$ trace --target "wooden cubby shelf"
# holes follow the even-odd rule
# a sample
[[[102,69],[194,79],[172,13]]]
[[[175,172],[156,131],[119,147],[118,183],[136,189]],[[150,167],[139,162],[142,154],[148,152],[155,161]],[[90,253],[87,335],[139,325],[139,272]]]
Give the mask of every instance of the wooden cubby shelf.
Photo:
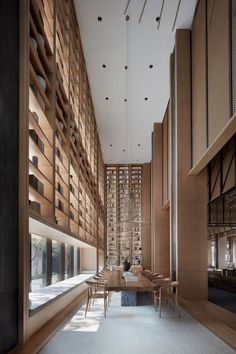
[[[99,244],[100,249],[104,249],[104,167],[90,91],[73,0],[30,0],[28,51],[29,95],[29,112],[28,139],[29,153],[28,157],[29,175],[29,215],[36,218],[40,217],[42,221],[54,223],[66,232],[71,235],[93,245]]]

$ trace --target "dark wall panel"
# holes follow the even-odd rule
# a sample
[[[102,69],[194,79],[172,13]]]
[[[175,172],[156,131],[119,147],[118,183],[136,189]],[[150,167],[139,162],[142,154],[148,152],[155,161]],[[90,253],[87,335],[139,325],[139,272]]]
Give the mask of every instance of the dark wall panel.
[[[18,214],[18,136],[19,104],[18,100],[19,94],[19,10],[19,1],[16,0],[0,1],[0,105],[0,189],[1,201],[0,224],[0,330],[0,353],[5,353],[17,343],[18,331],[17,325],[18,319],[18,276]]]
[[[206,4],[206,0],[201,0],[199,3],[194,20],[193,24],[191,37],[192,57],[192,64],[191,62],[192,70],[192,165],[194,166],[200,159],[204,153],[207,146],[207,113],[206,98],[207,93],[206,70]]]

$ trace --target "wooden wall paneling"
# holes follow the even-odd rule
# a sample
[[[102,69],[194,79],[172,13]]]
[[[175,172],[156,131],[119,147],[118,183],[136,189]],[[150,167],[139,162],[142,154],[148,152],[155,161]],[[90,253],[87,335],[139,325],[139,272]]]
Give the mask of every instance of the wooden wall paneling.
[[[232,94],[233,112],[235,115],[236,111],[236,0],[232,0],[232,5],[231,9],[232,13],[231,17],[232,25]]]
[[[208,122],[207,109],[207,87],[206,76],[207,76],[206,67],[206,0],[201,0],[198,5],[193,22],[191,36],[191,60],[192,58],[191,66],[192,88],[191,86],[192,96],[192,164],[195,165],[199,160],[207,148],[207,126]]]
[[[142,222],[143,220],[142,229],[143,229],[142,236],[142,241],[143,261],[143,268],[146,269],[150,269],[151,267],[151,217],[150,213],[151,211],[151,168],[150,163],[147,163],[143,165],[143,174],[142,201]]]
[[[207,11],[208,45],[208,100],[209,144],[211,144],[228,122],[231,115],[230,113],[229,100],[229,53],[229,40],[228,42],[229,31],[228,20],[229,22],[228,9],[228,1],[214,0],[209,0],[207,3]]]
[[[162,158],[162,162],[163,180],[163,189],[162,204],[165,205],[168,201],[169,196],[168,195],[168,105],[166,111],[163,121],[163,126],[162,124],[163,132],[163,137]]]
[[[175,55],[176,61],[176,73],[175,77],[176,83],[176,114],[177,128],[176,133],[177,145],[177,167],[176,176],[177,180],[176,207],[176,215],[177,221],[176,225],[177,241],[177,278],[180,282],[180,296],[185,298],[194,300],[207,299],[207,196],[207,175],[205,170],[196,177],[189,177],[188,173],[191,167],[191,105],[190,82],[191,77],[190,72],[190,30],[176,30],[176,37]]]
[[[162,159],[162,123],[154,123],[153,140],[153,155],[152,153],[153,174],[152,178],[153,178],[152,190],[153,200],[152,207],[153,209],[152,214],[153,218],[152,223],[152,230],[153,244],[154,248],[152,249],[154,262],[154,271],[165,276],[169,276],[170,272],[170,247],[169,224],[169,209],[162,209],[162,196],[163,182]]]

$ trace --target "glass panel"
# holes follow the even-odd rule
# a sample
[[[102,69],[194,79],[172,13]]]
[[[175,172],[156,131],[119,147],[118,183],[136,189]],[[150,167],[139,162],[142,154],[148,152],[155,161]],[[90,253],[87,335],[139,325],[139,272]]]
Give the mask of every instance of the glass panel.
[[[30,292],[34,292],[43,287],[47,286],[47,238],[36,235],[31,235],[31,287]]]
[[[56,241],[52,240],[52,280],[51,282],[52,284],[60,281],[61,279],[61,243]]]
[[[71,278],[73,274],[72,265],[72,254],[71,250],[73,249],[69,244],[65,244],[65,279]]]

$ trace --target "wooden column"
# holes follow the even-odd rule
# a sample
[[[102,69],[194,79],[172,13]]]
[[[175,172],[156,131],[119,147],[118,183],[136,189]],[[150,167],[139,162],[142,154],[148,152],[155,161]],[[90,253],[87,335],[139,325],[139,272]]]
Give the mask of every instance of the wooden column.
[[[143,262],[143,268],[146,269],[150,269],[151,267],[151,227],[150,223],[151,221],[150,217],[151,203],[151,184],[150,186],[151,180],[151,168],[150,163],[145,163],[143,166],[143,179],[142,184],[143,182],[142,193],[142,222],[143,220],[142,227],[142,240]]]
[[[151,214],[152,216],[151,228],[152,236],[152,263],[153,271],[157,272],[165,276],[169,276],[170,270],[170,252],[169,229],[169,209],[163,209],[162,202],[163,177],[162,170],[162,123],[155,123],[154,126],[152,146],[152,192],[151,190],[152,198],[152,210]]]
[[[207,178],[206,169],[197,176],[188,176],[188,173],[191,168],[191,93],[190,86],[191,82],[190,67],[190,30],[177,30],[176,35],[175,58],[175,84],[176,90],[175,94],[176,144],[176,209],[176,264],[177,278],[180,282],[180,295],[186,299],[199,300],[207,300]]]

